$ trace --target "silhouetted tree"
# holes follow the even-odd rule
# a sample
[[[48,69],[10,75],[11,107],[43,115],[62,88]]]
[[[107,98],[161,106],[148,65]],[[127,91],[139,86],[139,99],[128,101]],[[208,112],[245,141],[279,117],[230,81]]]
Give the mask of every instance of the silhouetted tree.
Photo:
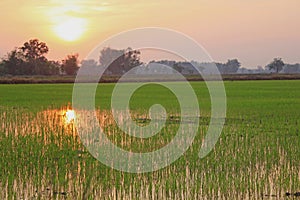
[[[68,55],[67,58],[62,61],[62,68],[63,72],[64,72],[68,75],[75,75],[77,72],[79,67],[78,66],[79,61],[78,60],[78,56],[80,55],[76,54],[71,54],[73,55]]]
[[[43,75],[56,75],[60,73],[61,66],[59,62],[57,61],[48,61],[43,63],[42,63],[38,66],[38,70],[37,73]]]
[[[83,67],[94,67],[98,66],[98,65],[97,61],[96,61],[92,59],[88,59],[90,60],[82,60],[81,65]]]
[[[15,49],[9,53],[8,52],[7,58],[4,58],[3,63],[4,68],[6,73],[13,75],[50,75],[59,74],[59,70],[60,66],[59,63],[52,61],[48,61],[45,55],[49,50],[48,46],[44,42],[40,42],[37,38],[24,43],[23,46]]]
[[[275,70],[277,74],[278,73],[282,70],[284,65],[285,65],[281,58],[274,58],[274,59],[271,63],[266,66],[266,68],[268,68],[270,70]]]
[[[100,65],[104,67],[108,67],[107,70],[114,74],[122,74],[139,65],[143,63],[140,62],[140,51],[129,48],[121,50],[113,49],[109,47],[108,47],[101,50],[100,55],[99,61]]]
[[[184,68],[180,63],[176,62],[173,66],[174,69],[180,73],[183,73],[181,72],[185,69]]]
[[[121,56],[125,53],[125,50],[121,50],[113,49],[109,47],[105,47],[107,48],[103,48],[100,52],[100,56],[99,61],[100,65],[105,67],[109,66],[112,62]]]
[[[46,60],[45,56],[44,55],[48,53],[49,49],[45,42],[41,42],[37,39],[32,39],[28,41],[30,42],[25,42],[22,47],[20,47],[26,59],[31,60],[35,60],[39,59],[42,60]]]
[[[3,62],[0,62],[0,75],[5,75],[7,73]]]
[[[236,59],[229,59],[225,65],[226,67],[226,73],[236,73],[241,65],[239,61]]]
[[[50,63],[47,63],[48,61],[44,55],[48,53],[49,49],[45,42],[41,42],[37,39],[32,39],[28,41],[30,42],[25,42],[22,47],[19,48],[23,55],[25,59],[27,67],[30,74],[41,74],[46,75],[43,70],[45,70],[45,65],[47,65]]]
[[[291,74],[296,73],[300,73],[300,64],[298,63],[294,64],[285,64],[285,66],[283,68],[283,72],[285,73],[289,73]]]
[[[205,65],[205,63],[200,63],[196,61],[191,60],[193,61],[189,62],[191,63],[193,67],[197,68],[199,71],[204,72],[202,71],[206,68],[204,67]],[[204,66],[202,66],[203,64]],[[197,72],[198,74],[198,71]]]
[[[8,74],[15,75],[28,74],[25,72],[29,69],[26,69],[24,58],[23,54],[18,51],[18,49],[16,49],[7,54],[7,58],[4,58],[3,61],[3,66],[5,70]]]
[[[221,74],[233,74],[237,72],[241,65],[239,61],[236,59],[229,59],[225,64],[221,63],[215,63],[217,67]]]

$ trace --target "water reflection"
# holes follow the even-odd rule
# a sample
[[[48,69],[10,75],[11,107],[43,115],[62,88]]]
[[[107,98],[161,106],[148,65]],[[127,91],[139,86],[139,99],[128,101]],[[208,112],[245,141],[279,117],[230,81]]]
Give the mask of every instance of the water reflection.
[[[54,133],[56,135],[77,135],[76,126],[76,120],[80,119],[81,121],[80,125],[84,125],[84,127],[91,130],[95,127],[92,126],[98,126],[105,131],[104,132],[109,135],[113,135],[116,131],[120,131],[117,127],[114,117],[111,110],[106,110],[96,109],[94,114],[96,115],[97,119],[97,124],[91,124],[91,120],[84,111],[78,113],[69,106],[65,106],[57,109],[48,109],[41,111],[37,113],[32,113],[27,111],[17,110],[5,110],[0,113],[0,130],[7,134],[6,135],[14,133],[14,135],[26,135],[31,134],[40,135]],[[123,112],[119,111],[115,116],[121,124],[121,125],[127,123],[131,120],[135,121],[139,126],[144,126],[149,124],[150,120],[148,113],[144,112],[138,112],[136,111],[131,113],[131,116],[126,116]],[[168,120],[169,123],[173,121]]]
[[[67,125],[71,123],[74,123],[75,117],[76,119],[75,111],[73,110],[68,109],[65,113],[64,115],[65,119],[65,122]]]

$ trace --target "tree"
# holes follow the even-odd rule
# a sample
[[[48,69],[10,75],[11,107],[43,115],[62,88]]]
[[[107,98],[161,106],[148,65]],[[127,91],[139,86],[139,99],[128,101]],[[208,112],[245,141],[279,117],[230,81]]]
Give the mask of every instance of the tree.
[[[61,66],[59,62],[57,61],[48,61],[44,63],[43,62],[40,66],[39,64],[38,71],[35,73],[39,74],[44,75],[56,75],[60,73],[60,68]]]
[[[272,62],[265,67],[268,68],[270,70],[275,70],[277,74],[278,73],[282,70],[285,64],[284,63],[282,60],[282,58],[274,58]]]
[[[33,60],[46,60],[45,56],[44,55],[48,53],[49,49],[45,42],[41,42],[37,39],[32,39],[28,41],[30,42],[25,42],[21,48],[20,46],[20,49],[23,53],[25,57],[28,61]]]
[[[180,73],[183,73],[181,72],[185,69],[184,68],[180,63],[176,62],[173,66],[174,69]]]
[[[132,50],[131,48],[123,49],[119,50],[110,48],[111,47],[108,47],[101,50],[100,55],[99,61],[100,65],[104,67],[108,67],[107,70],[114,74],[121,74],[125,73],[131,69],[141,64],[140,59],[140,51],[136,50]]]
[[[17,75],[26,74],[27,69],[25,69],[25,63],[23,54],[18,51],[18,49],[16,49],[7,54],[7,58],[4,58],[3,61],[3,67],[5,71],[9,74],[13,75]]]
[[[98,65],[97,61],[93,60],[94,59],[91,59],[87,60],[82,60],[81,65],[81,67],[94,67],[98,66]]]
[[[223,63],[215,63],[217,67],[221,74],[233,74],[237,72],[241,65],[239,61],[236,59],[229,59],[225,64]]]
[[[37,39],[32,39],[28,41],[30,42],[25,42],[22,47],[19,48],[23,55],[25,59],[27,66],[28,70],[31,71],[30,74],[41,74],[45,75],[42,68],[46,68],[42,66],[48,65],[48,61],[45,56],[45,54],[47,54],[49,50],[48,46],[43,42],[41,42]]]
[[[202,67],[203,63],[202,64],[196,61],[193,60],[190,62],[194,68],[197,68],[197,71],[198,69],[197,74],[198,72],[199,71],[204,72],[202,71],[206,68],[203,66]]]
[[[299,73],[300,71],[300,64],[298,63],[294,64],[285,64],[284,69],[283,67],[283,72],[286,73],[292,74],[295,73]]]
[[[50,75],[59,74],[59,66],[57,62],[52,61],[48,61],[45,55],[49,50],[48,46],[44,42],[40,42],[37,38],[24,43],[23,46],[15,49],[9,53],[8,52],[7,58],[3,60],[3,65],[6,73],[13,75]]]
[[[100,52],[100,56],[99,61],[100,65],[104,67],[108,67],[112,62],[124,54],[125,52],[124,50],[120,50],[109,48],[111,47],[105,47],[107,48],[103,48]]]
[[[236,59],[229,59],[225,65],[226,67],[226,72],[229,73],[236,73],[240,67],[241,66],[240,62]]]
[[[6,70],[3,62],[0,62],[0,76],[3,75],[7,74],[6,73]]]
[[[68,55],[67,58],[62,61],[62,70],[68,75],[74,75],[76,74],[79,67],[78,66],[79,61],[78,60],[78,56],[80,55],[76,54],[71,54],[73,55]]]

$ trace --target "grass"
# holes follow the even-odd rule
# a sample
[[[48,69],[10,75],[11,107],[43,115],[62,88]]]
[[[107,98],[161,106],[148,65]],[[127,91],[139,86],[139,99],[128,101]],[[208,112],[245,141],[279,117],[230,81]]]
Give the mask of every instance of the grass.
[[[72,84],[14,85],[0,85],[0,186],[1,190],[0,199],[238,199],[285,198],[287,191],[293,195],[300,191],[300,135],[299,131],[300,115],[300,81],[231,81],[225,82],[227,97],[228,109],[226,122],[221,137],[213,151],[205,158],[200,160],[197,155],[208,126],[210,114],[210,101],[208,93],[204,82],[191,82],[199,100],[201,112],[200,127],[193,144],[182,157],[169,166],[151,173],[133,174],[117,171],[102,164],[92,157],[81,143],[73,126],[64,124],[61,112],[72,99]],[[146,110],[154,103],[161,103],[168,110],[169,116],[167,123],[160,133],[150,139],[143,140],[127,136],[118,129],[111,118],[109,108],[111,93],[115,84],[101,84],[98,88],[96,97],[99,119],[102,119],[100,124],[106,131],[107,136],[116,144],[125,149],[140,152],[156,149],[168,143],[173,137],[178,127],[178,103],[174,95],[161,86],[155,85],[149,85],[139,89],[133,96],[130,103],[131,108],[137,117],[136,121],[141,124],[148,122]]]

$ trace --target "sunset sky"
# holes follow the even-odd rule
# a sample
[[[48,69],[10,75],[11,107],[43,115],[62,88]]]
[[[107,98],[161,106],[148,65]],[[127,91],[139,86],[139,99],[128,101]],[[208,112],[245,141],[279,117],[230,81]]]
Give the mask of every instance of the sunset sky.
[[[79,53],[82,60],[95,46],[105,39],[120,32],[135,28],[146,27],[162,27],[176,30],[193,38],[204,47],[215,61],[223,62],[231,58],[238,58],[243,66],[251,68],[260,65],[264,66],[275,57],[282,57],[285,62],[293,63],[300,62],[300,0],[193,0],[177,1],[157,0],[149,1],[143,0],[139,1],[127,0],[109,0],[105,1],[97,0],[51,0],[47,1],[29,0],[1,0],[0,5],[1,28],[0,35],[0,57],[4,56],[15,47],[20,46],[29,39],[36,38],[47,43],[50,49],[47,58],[61,60],[69,53]]]

